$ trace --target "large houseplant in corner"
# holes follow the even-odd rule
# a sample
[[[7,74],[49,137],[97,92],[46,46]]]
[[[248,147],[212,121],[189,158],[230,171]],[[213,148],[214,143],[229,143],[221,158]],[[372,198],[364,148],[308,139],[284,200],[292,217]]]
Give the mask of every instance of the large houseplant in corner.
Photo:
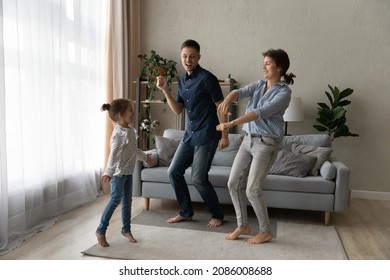
[[[176,67],[177,63],[175,61],[164,58],[160,55],[154,50],[151,50],[149,54],[141,54],[137,56],[143,61],[143,66],[141,75],[141,79],[147,81],[147,100],[154,100],[154,94],[157,90],[156,81],[156,77],[160,75],[165,77],[168,85],[171,85],[178,73]]]
[[[345,137],[350,136],[355,137],[360,135],[352,133],[346,123],[346,116],[347,110],[344,108],[352,102],[352,101],[344,99],[353,93],[353,89],[347,88],[341,91],[335,86],[333,87],[328,85],[330,92],[324,91],[329,101],[329,105],[321,102],[317,103],[319,107],[317,112],[318,118],[316,119],[319,124],[317,125],[313,125],[314,128],[321,132],[327,132],[330,137],[331,141],[338,137]]]

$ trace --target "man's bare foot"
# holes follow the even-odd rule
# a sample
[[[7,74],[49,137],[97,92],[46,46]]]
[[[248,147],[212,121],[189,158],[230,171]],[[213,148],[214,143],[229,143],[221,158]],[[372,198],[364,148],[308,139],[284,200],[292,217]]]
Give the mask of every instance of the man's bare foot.
[[[126,237],[129,241],[133,243],[137,243],[137,241],[133,236],[131,232],[122,232],[122,235]]]
[[[184,221],[192,221],[192,217],[185,217],[178,215],[176,217],[170,218],[165,222],[170,223],[178,223]]]
[[[221,226],[223,224],[223,220],[217,219],[212,218],[209,222],[207,226],[211,228],[213,228]]]
[[[259,232],[254,236],[244,241],[247,243],[250,244],[259,244],[264,243],[270,241],[273,237],[272,233],[269,231],[265,231],[267,232]]]
[[[96,236],[99,244],[103,247],[108,247],[109,245],[109,244],[106,239],[105,234],[101,234],[96,232]]]
[[[250,227],[248,226],[244,226],[242,227],[238,227],[232,232],[228,233],[225,237],[226,240],[235,240],[241,235],[245,235],[249,234],[250,230]]]

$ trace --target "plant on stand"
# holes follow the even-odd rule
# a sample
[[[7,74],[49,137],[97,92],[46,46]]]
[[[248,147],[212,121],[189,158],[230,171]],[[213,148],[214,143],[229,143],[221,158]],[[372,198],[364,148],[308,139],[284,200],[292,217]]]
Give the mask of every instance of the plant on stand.
[[[322,103],[317,103],[319,107],[317,112],[318,118],[316,119],[319,125],[313,125],[314,128],[321,132],[327,132],[330,137],[331,141],[338,137],[345,137],[349,136],[356,137],[360,135],[350,132],[349,128],[346,124],[346,113],[347,111],[344,107],[350,104],[352,101],[344,99],[349,96],[353,93],[353,89],[349,88],[345,89],[341,92],[336,86],[334,87],[328,85],[330,92],[324,91],[328,99],[330,104]]]
[[[149,149],[149,143],[155,144],[155,140],[153,135],[151,131],[158,125],[161,124],[156,120],[152,120],[150,112],[150,106],[155,97],[155,93],[157,92],[156,77],[159,76],[164,76],[169,87],[176,78],[178,73],[176,68],[177,62],[165,58],[158,54],[155,50],[151,50],[148,54],[141,54],[137,56],[143,62],[143,66],[141,74],[141,79],[147,82],[146,93],[146,97],[143,106],[145,111],[144,115],[140,118],[140,129],[142,132],[142,143],[144,149]],[[166,99],[164,97],[162,102],[166,103]],[[167,108],[163,108],[163,112],[165,112]]]

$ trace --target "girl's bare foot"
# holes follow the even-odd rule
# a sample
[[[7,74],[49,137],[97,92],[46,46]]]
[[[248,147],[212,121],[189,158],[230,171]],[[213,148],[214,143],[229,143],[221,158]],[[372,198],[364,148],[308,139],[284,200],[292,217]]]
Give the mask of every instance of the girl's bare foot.
[[[270,241],[273,237],[272,233],[270,231],[266,231],[264,232],[259,232],[254,236],[244,241],[247,243],[250,244],[259,244],[264,243]]]
[[[225,237],[226,240],[235,240],[241,235],[245,235],[249,234],[250,230],[250,227],[248,226],[244,226],[242,227],[238,227],[232,232],[228,233]]]
[[[122,232],[122,235],[126,237],[129,241],[133,243],[137,243],[137,241],[133,236],[131,232]]]
[[[210,220],[207,226],[211,228],[213,228],[221,226],[223,223],[223,221],[219,219],[214,219],[214,218]]]
[[[105,234],[101,234],[96,232],[96,236],[99,244],[103,247],[108,247],[109,245],[109,244],[106,239]]]

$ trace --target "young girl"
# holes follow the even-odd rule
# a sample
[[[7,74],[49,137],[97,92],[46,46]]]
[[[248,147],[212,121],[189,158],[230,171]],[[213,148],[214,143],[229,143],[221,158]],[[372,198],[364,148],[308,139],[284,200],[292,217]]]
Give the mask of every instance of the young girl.
[[[152,158],[137,148],[136,130],[130,126],[133,122],[134,116],[133,102],[127,99],[117,99],[108,104],[102,104],[101,111],[108,111],[109,116],[116,124],[111,137],[110,144],[111,149],[106,169],[102,176],[103,183],[110,182],[111,188],[111,197],[102,215],[100,223],[96,231],[97,240],[100,245],[104,247],[109,246],[105,234],[111,218],[115,209],[122,201],[122,220],[123,226],[121,232],[129,241],[133,243],[137,242],[131,232],[131,215],[132,193],[132,174],[135,166],[136,160],[143,160],[152,165]]]

